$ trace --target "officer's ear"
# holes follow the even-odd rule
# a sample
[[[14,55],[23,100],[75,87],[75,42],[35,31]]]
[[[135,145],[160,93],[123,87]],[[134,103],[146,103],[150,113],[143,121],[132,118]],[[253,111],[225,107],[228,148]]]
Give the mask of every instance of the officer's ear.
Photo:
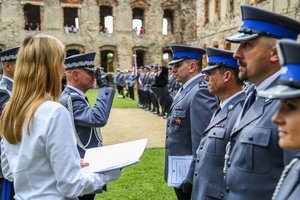
[[[270,53],[270,62],[275,63],[279,62],[279,58],[276,46],[273,46]]]
[[[79,80],[79,71],[75,69],[76,70],[72,70],[72,75],[74,80],[77,81]]]
[[[196,62],[194,61],[196,60],[191,60],[190,63],[189,67],[190,65],[190,72],[193,73],[196,71],[198,71],[198,67]]]
[[[223,75],[223,82],[226,83],[230,81],[232,77],[232,71],[228,70],[224,72]]]

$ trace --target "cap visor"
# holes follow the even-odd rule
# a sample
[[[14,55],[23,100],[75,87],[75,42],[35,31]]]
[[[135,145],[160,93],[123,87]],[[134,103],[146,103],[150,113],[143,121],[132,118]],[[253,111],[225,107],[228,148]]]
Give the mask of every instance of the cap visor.
[[[287,85],[278,85],[263,91],[259,91],[257,92],[257,96],[272,99],[285,99],[297,97],[300,97],[300,89],[291,87]]]
[[[227,41],[234,43],[238,43],[242,41],[246,41],[254,39],[260,36],[261,35],[255,34],[250,34],[242,33],[238,33],[236,34],[226,38]]]
[[[218,65],[211,65],[213,66],[208,66],[203,69],[202,68],[202,73],[206,73],[211,70],[216,68],[220,66]]]
[[[167,64],[169,65],[174,65],[182,61],[183,59],[184,61],[184,58],[180,58],[182,59],[172,60],[172,61]]]

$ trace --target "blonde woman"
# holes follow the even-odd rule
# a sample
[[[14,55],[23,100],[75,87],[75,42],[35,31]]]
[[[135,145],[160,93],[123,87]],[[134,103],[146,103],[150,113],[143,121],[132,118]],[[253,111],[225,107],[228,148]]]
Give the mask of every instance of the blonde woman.
[[[300,136],[299,132],[300,128],[300,56],[299,58],[300,45],[294,41],[288,40],[280,40],[278,47],[282,69],[278,85],[265,91],[258,92],[258,96],[264,97],[270,99],[281,99],[281,105],[278,111],[273,115],[272,122],[278,125],[279,141],[279,146],[285,150],[300,151]],[[272,200],[292,200],[299,199],[300,195],[300,154],[296,154],[294,158],[284,169],[273,194]]]
[[[58,102],[61,92],[61,81],[64,71],[64,64],[65,52],[64,45],[56,38],[48,35],[38,34],[38,35],[27,37],[20,48],[17,59],[14,83],[11,97],[4,109],[0,123],[0,132],[3,139],[1,144],[2,152],[1,158],[2,160],[1,164],[5,178],[14,181],[15,199],[27,199],[60,200],[70,198],[77,199],[77,197],[101,188],[107,182],[118,178],[120,173],[116,171],[108,173],[85,173],[80,166],[80,158],[76,146],[76,141],[73,130],[71,119],[67,110]]]

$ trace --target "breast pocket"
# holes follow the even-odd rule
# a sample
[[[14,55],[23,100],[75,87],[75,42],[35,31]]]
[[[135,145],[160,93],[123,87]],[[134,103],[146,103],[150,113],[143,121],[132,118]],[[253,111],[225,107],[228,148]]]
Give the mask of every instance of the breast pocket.
[[[271,128],[263,127],[246,127],[242,132],[239,138],[240,146],[239,144],[237,159],[238,157],[238,168],[242,170],[251,171],[257,173],[264,173],[270,170],[270,147],[269,149],[271,134]]]
[[[217,128],[212,128],[209,132],[206,139],[205,145],[204,149],[205,148],[207,153],[215,155],[224,155],[225,153],[225,146],[226,144],[224,140],[225,138],[226,129],[222,127],[215,127]]]

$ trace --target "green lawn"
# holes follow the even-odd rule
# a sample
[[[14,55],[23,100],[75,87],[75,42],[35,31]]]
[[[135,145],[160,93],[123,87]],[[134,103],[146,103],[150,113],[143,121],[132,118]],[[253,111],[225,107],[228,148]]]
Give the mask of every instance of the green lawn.
[[[116,91],[114,98],[113,104],[112,107],[115,108],[137,108],[137,95],[135,92],[135,100],[131,100],[128,98],[119,98],[117,97],[118,95]],[[91,89],[93,90],[89,90],[86,94],[88,96],[90,104],[93,105],[95,104],[96,98],[98,93],[98,89]]]
[[[151,148],[145,150],[144,154],[143,154],[139,163],[129,167],[123,169],[121,174],[121,178],[108,184],[108,191],[97,195],[95,199],[98,200],[176,200],[175,194],[172,188],[167,187],[163,177],[164,165],[164,148]],[[113,108],[137,108],[137,100],[133,101],[132,101],[127,98],[117,98],[117,93],[116,93],[113,104]],[[91,104],[94,105],[96,98],[98,89],[87,91],[87,95]]]
[[[176,200],[175,194],[173,188],[169,188],[164,181],[163,176],[164,154],[164,148],[151,148],[145,150],[140,162],[132,166],[123,169],[121,174],[121,178],[108,184],[108,191],[97,195],[95,199],[98,200]]]

